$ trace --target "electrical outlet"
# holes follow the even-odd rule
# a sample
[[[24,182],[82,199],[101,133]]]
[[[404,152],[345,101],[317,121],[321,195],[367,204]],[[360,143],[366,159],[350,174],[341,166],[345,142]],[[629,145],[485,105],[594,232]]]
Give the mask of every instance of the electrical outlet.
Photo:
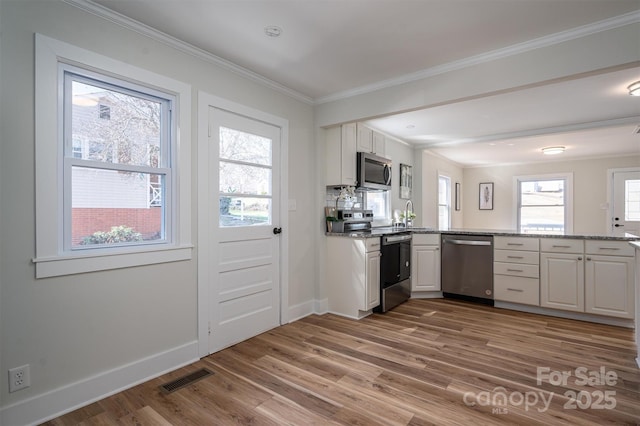
[[[26,388],[30,386],[30,368],[28,364],[23,366],[14,368],[9,370],[9,392],[15,392],[22,389]]]

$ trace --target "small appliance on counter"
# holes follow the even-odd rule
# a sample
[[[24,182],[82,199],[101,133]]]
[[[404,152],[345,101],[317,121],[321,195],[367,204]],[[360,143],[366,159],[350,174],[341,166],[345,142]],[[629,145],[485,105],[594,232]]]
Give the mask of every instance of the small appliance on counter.
[[[347,233],[361,231],[369,231],[371,228],[371,224],[373,220],[373,211],[365,209],[336,209],[331,216],[328,212],[326,217],[335,217],[336,221],[332,222],[332,230],[328,232],[341,233]]]

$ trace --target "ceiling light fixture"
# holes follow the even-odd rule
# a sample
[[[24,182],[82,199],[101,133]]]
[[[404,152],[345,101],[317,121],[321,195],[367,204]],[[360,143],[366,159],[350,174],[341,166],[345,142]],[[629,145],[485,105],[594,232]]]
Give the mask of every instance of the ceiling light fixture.
[[[555,155],[563,153],[565,151],[565,147],[563,146],[556,146],[552,147],[546,147],[541,149],[542,153],[546,155]]]
[[[266,26],[264,29],[265,34],[270,37],[279,37],[282,33],[282,28],[278,27],[279,26],[269,25],[271,26]]]
[[[627,87],[630,96],[640,96],[640,81],[636,81]]]

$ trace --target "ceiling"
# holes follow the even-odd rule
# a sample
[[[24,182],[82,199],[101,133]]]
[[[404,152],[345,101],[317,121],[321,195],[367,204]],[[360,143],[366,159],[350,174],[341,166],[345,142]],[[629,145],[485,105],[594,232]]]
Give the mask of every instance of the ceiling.
[[[391,84],[396,80],[480,55],[505,49],[533,40],[540,40],[630,13],[640,16],[640,2],[636,0],[591,0],[587,1],[535,0],[122,0],[95,0],[91,2],[137,21],[258,75],[312,103],[316,103],[347,96],[351,93]],[[408,142],[426,147],[463,165],[481,165],[527,158],[542,145],[561,144],[568,146],[563,157],[603,155],[615,155],[640,151],[639,135],[628,136],[640,121],[640,98],[630,98],[623,90],[632,81],[640,80],[640,68],[576,79],[485,98],[456,103],[370,121],[372,126]],[[264,28],[270,25],[278,26],[282,31],[279,37],[267,37]],[[606,130],[584,132],[595,121]],[[540,133],[546,134],[542,139],[531,136]],[[70,0],[73,4],[87,1]]]

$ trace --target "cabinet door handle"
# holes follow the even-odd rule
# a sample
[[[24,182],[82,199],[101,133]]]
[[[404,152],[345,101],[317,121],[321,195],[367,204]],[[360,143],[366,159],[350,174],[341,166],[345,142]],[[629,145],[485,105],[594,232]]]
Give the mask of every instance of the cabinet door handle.
[[[521,243],[507,243],[508,246],[522,246],[525,244]]]
[[[586,258],[587,261],[591,261],[592,259],[589,257]]]
[[[523,270],[517,269],[507,269],[508,272],[523,272]]]
[[[602,250],[614,250],[612,251],[620,250],[620,248],[614,247],[600,247],[597,249]]]
[[[571,246],[565,245],[552,245],[553,248],[571,248]]]
[[[521,292],[525,291],[521,289],[507,288],[508,291]]]
[[[581,261],[583,258],[582,257],[578,257],[577,260]]]
[[[523,259],[523,257],[521,256],[507,256],[507,258],[512,259]]]

